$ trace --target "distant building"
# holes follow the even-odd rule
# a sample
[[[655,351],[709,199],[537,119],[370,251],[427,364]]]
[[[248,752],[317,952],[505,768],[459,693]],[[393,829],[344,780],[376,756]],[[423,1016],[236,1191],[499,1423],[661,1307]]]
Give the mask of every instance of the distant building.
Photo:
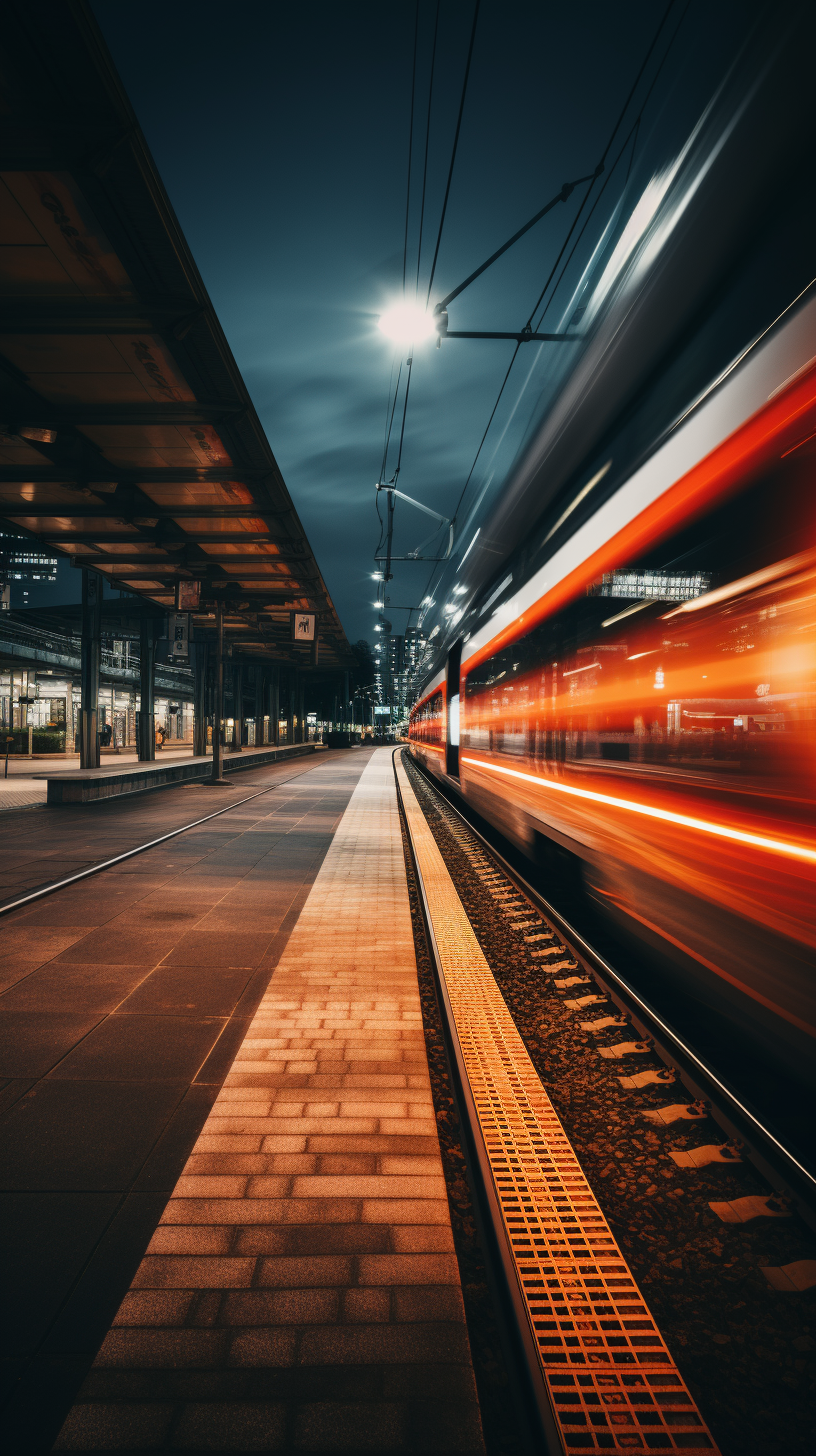
[[[8,611],[11,605],[10,582],[15,581],[33,581],[49,583],[56,583],[58,559],[29,538],[9,533],[0,532],[0,610]]]
[[[392,710],[392,718],[396,721],[404,719],[407,715],[411,697],[411,684],[415,669],[422,655],[425,645],[425,638],[419,628],[408,628],[404,635],[388,635],[382,644],[381,663],[381,698],[384,704],[388,704]]]

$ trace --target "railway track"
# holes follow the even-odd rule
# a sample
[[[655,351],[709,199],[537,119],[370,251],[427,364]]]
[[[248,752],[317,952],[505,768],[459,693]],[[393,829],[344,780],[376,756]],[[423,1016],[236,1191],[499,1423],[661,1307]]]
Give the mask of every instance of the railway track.
[[[731,1335],[708,1331],[722,1396],[706,1400],[706,1376],[697,1349],[678,1365],[671,1346],[683,1342],[683,1323],[715,1325],[728,1311],[706,1308],[723,1300],[722,1279],[701,1275],[697,1296],[685,1290],[678,1309],[657,1321],[634,1267],[643,1251],[621,1236],[620,1193],[608,1200],[609,1184],[585,1174],[584,1159],[587,1106],[574,1123],[579,1137],[556,1112],[555,1095],[568,1113],[575,1098],[559,1076],[553,1037],[570,1046],[567,1062],[591,1065],[592,1097],[611,1091],[612,1104],[597,1103],[594,1121],[628,1122],[634,1144],[643,1148],[644,1128],[654,1156],[633,1159],[658,1171],[639,1173],[650,1217],[665,1202],[659,1178],[696,1179],[695,1223],[742,1233],[755,1245],[759,1227],[771,1252],[749,1271],[752,1300],[730,1298],[731,1305],[754,1309],[783,1283],[808,1237],[793,1209],[810,1214],[810,1173],[617,973],[466,820],[405,754],[395,754],[395,771],[422,901],[461,1112],[469,1127],[472,1168],[492,1228],[544,1443],[548,1451],[719,1448],[703,1417],[712,1410],[724,1452],[804,1450],[801,1427],[791,1413],[799,1398],[783,1400],[787,1419],[760,1381],[739,1417],[726,1414],[747,1371],[763,1358],[732,1359]],[[667,1241],[682,1266],[692,1201],[682,1186],[670,1192],[678,1212]],[[797,1310],[790,1336],[804,1350],[814,1344]],[[549,1071],[546,1087],[530,1053],[543,1043]],[[672,1271],[657,1291],[658,1306],[671,1305]],[[746,1429],[752,1401],[760,1406],[755,1445]],[[683,1269],[673,1282],[686,1285]],[[633,1103],[621,1119],[620,1104]]]
[[[739,1145],[743,1158],[749,1159],[783,1199],[789,1200],[806,1223],[816,1231],[816,1175],[774,1129],[732,1089],[710,1061],[705,1060],[604,956],[585,938],[456,807],[417,765],[430,792],[438,794],[466,840],[472,837],[495,868],[494,872],[514,885],[564,944],[570,968],[590,977],[604,997],[615,1006],[643,1043],[647,1043],[671,1074],[666,1080],[679,1082],[689,1096],[689,1103],[705,1109],[733,1146]]]
[[[816,1347],[807,1319],[806,1268],[816,1269],[813,1242],[795,1214],[797,1203],[809,1214],[807,1171],[639,995],[458,811],[399,750],[394,771],[415,870],[473,1176],[507,1300],[536,1437],[533,1449],[549,1452],[703,1449],[729,1456],[768,1456],[807,1450],[807,1357]],[[0,907],[0,915],[61,890],[284,786],[288,778]],[[701,1249],[723,1244],[715,1265]],[[743,1245],[737,1258],[725,1246],[737,1237]],[[659,1185],[666,1175],[686,1186]]]
[[[291,782],[314,768],[314,762],[310,762],[309,767],[284,777],[276,778],[274,782],[221,808],[108,858],[99,861],[69,875],[46,883],[0,904],[0,918],[124,862],[179,836]],[[109,804],[110,800],[98,800],[98,805]],[[202,787],[196,783],[182,787]],[[95,808],[95,803],[85,807]]]

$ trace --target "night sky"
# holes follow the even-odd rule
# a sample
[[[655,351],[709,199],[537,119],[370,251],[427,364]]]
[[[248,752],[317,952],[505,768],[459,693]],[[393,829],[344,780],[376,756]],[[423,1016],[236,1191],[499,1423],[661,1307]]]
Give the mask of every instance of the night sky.
[[[382,308],[401,297],[415,11],[414,0],[296,4],[177,0],[93,0],[93,7],[350,639],[373,638],[375,586],[371,579],[378,528],[372,490],[380,471],[386,403],[394,350],[375,327]],[[664,10],[648,0],[559,6],[483,0],[432,302],[462,279],[552,196],[566,179],[593,171]],[[501,341],[450,341],[437,352],[432,342],[416,350],[399,488],[450,515],[470,469],[514,346]],[[745,6],[694,1],[673,7],[671,24],[683,19],[671,63],[655,96],[647,124],[683,135],[745,28]],[[518,329],[524,324],[572,216],[559,206],[451,308],[451,328]],[[473,15],[471,3],[441,0],[431,116],[420,289],[424,301],[447,174]],[[436,4],[420,0],[408,280],[415,287],[429,82]],[[410,563],[397,569],[387,615],[398,633],[422,596],[430,567]],[[431,522],[407,505],[398,507],[394,550],[402,554],[427,536]],[[522,373],[506,392],[510,410]]]

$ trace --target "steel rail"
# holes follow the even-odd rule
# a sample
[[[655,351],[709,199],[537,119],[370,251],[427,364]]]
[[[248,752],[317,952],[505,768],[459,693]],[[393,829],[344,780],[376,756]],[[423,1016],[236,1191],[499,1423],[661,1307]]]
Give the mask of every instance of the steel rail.
[[[712,1103],[712,1113],[732,1138],[755,1137],[761,1146],[748,1145],[746,1149],[755,1165],[778,1190],[795,1199],[800,1213],[811,1228],[816,1228],[816,1177],[719,1075],[568,920],[528,881],[474,825],[443,789],[412,756],[412,761],[424,779],[536,909],[552,923],[620,1009],[631,1014],[634,1007],[642,1018],[642,1034],[650,1037],[657,1053],[667,1066],[678,1072],[695,1098],[710,1098],[713,1091],[727,1106],[718,1108]],[[694,1082],[693,1071],[699,1075],[701,1083]]]
[[[302,776],[310,770],[304,769],[299,772],[209,814],[127,851],[30,892],[14,900],[0,905],[0,917],[80,881],[88,878],[159,845],[228,812]]]

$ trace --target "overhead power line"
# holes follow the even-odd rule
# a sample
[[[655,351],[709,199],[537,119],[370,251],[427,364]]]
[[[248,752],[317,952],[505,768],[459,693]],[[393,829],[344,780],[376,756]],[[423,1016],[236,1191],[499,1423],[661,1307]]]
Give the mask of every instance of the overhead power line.
[[[613,128],[589,186],[582,200],[537,301],[529,316],[526,327],[531,327],[534,318],[548,289],[597,180],[604,171],[606,159],[655,48],[676,0],[669,0],[635,79]]]
[[[428,298],[432,287],[442,234],[461,128],[481,0],[476,1],[455,132],[444,198],[428,287]],[[439,0],[437,0],[428,103],[420,224],[417,264],[417,291],[419,282],[426,190],[434,73],[437,48],[439,13]],[[412,358],[410,357],[403,406],[397,461],[392,479],[395,484],[400,472],[410,391]]]
[[[437,0],[435,18],[428,97],[425,143],[423,172],[416,276],[416,289],[418,293],[424,224],[430,133],[435,67],[437,47],[440,3]]]
[[[687,0],[676,26],[639,108],[638,113],[623,142],[612,166],[606,170],[606,175],[568,255],[563,264],[561,272],[549,299],[545,305],[535,327],[540,327],[575,252],[594,213],[622,158],[631,142],[633,143],[627,168],[626,182],[628,182],[634,156],[634,150],[645,109],[650,99],[656,84],[670,54],[691,4],[691,0]],[[664,20],[673,6],[670,2]]]
[[[481,0],[476,0],[469,47],[468,51],[456,128],[441,215],[426,297],[426,307],[429,300],[434,278],[450,192],[460,133],[467,91]]]
[[[419,0],[415,0],[415,16],[414,39],[409,136],[407,171],[407,187],[404,241],[403,274],[403,297],[405,293],[406,282],[411,185],[415,100],[419,18]]]
[[[676,0],[668,0],[665,10],[649,45],[636,77],[612,129],[598,165],[591,178],[590,183],[567,233],[566,237],[537,302],[528,319],[527,328],[531,327],[534,318],[563,256],[573,232],[598,178],[604,170],[606,159],[641,80]],[[521,345],[517,343],[503,379],[469,471],[459,496],[451,520],[456,523],[463,501],[508,382]],[[427,597],[431,595],[435,578],[440,570],[440,566],[434,566],[429,575],[423,595]],[[658,70],[658,76],[672,45],[685,15],[685,9]],[[474,17],[474,31],[471,37],[471,55],[475,29],[475,21],[478,14],[479,0],[477,0],[476,13]],[[442,230],[441,224],[434,261],[435,265]],[[644,107],[653,89],[655,77],[644,101]],[[460,106],[460,121],[464,103],[464,89]],[[449,190],[452,171],[452,164],[446,194],[446,202]],[[611,171],[605,180],[603,190],[611,176]],[[626,141],[621,151],[625,150]],[[431,294],[429,285],[428,298]],[[456,139],[458,142],[458,127]]]

